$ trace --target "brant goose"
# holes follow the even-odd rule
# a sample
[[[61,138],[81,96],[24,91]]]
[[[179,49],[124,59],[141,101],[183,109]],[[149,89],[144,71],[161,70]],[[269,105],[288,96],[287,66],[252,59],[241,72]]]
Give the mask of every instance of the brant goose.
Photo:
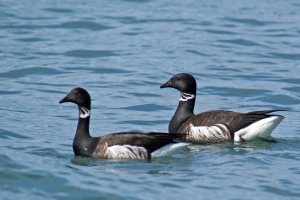
[[[59,103],[72,102],[78,105],[79,111],[79,118],[76,132],[73,143],[73,150],[75,154],[80,156],[107,159],[150,159],[151,157],[172,155],[188,143],[180,143],[173,141],[183,135],[176,133],[169,134],[167,133],[157,133],[153,132],[142,134],[144,133],[130,132],[122,132],[109,134],[101,137],[91,137],[89,133],[89,126],[91,110],[91,99],[89,94],[84,88],[73,88],[67,96],[62,99]]]
[[[196,94],[196,81],[192,75],[185,73],[180,73],[175,75],[168,81],[159,88],[172,87],[180,91],[180,95],[179,104],[176,111],[169,124],[169,132],[187,133],[187,135],[181,140],[188,142],[196,143],[211,142],[218,142],[224,140],[242,141],[249,140],[259,137],[263,138],[269,136],[276,127],[285,117],[280,115],[270,114],[270,113],[282,110],[273,110],[255,111],[247,113],[241,113],[223,110],[216,110],[208,111],[195,115],[193,110],[194,109]]]

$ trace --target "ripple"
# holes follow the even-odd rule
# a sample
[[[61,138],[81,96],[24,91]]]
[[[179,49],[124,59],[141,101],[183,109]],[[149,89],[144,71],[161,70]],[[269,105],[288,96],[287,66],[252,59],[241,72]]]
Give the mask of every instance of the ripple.
[[[9,157],[5,155],[0,155],[0,164],[1,168],[4,167],[2,168],[15,169],[21,169],[26,168],[26,167],[14,161]],[[2,178],[1,175],[0,177]]]
[[[147,34],[152,33],[148,31],[143,31],[145,32],[122,32],[123,35],[133,36]]]
[[[84,67],[86,68],[78,67],[69,67],[65,69],[70,70],[78,71],[85,70],[90,71],[95,73],[104,74],[121,74],[132,73],[133,71],[121,69],[111,68],[100,68]],[[112,85],[107,86],[109,87]]]
[[[236,33],[231,31],[217,30],[212,29],[208,29],[207,31],[206,29],[206,32],[214,34],[231,35],[236,35]]]
[[[271,156],[273,157],[282,158],[286,159],[295,160],[299,161],[300,159],[298,154],[291,151],[292,152],[286,152],[284,149],[282,152],[278,153],[272,153]]]
[[[290,31],[288,34],[285,29],[268,29],[263,32],[268,33],[262,36],[273,37],[298,37],[298,35],[291,34]]]
[[[0,26],[0,29],[24,29],[22,30],[27,29],[34,29],[39,27],[41,26],[29,25],[2,25],[4,26]]]
[[[163,19],[165,18],[159,19],[150,19],[146,18],[142,19],[138,19],[134,17],[126,17],[122,18],[116,17],[111,17],[109,18],[120,19],[120,22],[127,24],[131,24],[144,23],[148,24],[150,23],[159,22],[163,23],[170,22],[168,23],[180,22],[189,23],[194,20],[186,19],[177,18],[169,19]]]
[[[152,2],[149,0],[123,0],[121,1],[129,2],[142,3]]]
[[[6,130],[0,129],[0,138],[5,139],[10,139],[12,136],[12,138],[25,139],[30,139],[31,137],[24,136],[20,134],[14,133]]]
[[[96,31],[102,30],[109,29],[113,27],[107,26],[106,26],[92,22],[88,21],[74,21],[72,22],[67,22],[63,23],[59,26],[57,27],[61,28],[76,29],[81,29],[98,30]]]
[[[161,97],[161,95],[148,93],[127,93],[136,97]],[[1,90],[0,93],[1,95]]]
[[[45,56],[49,56],[62,55],[61,53],[53,52],[37,52],[33,54]]]
[[[260,100],[265,102],[278,104],[281,105],[298,105],[300,102],[300,100],[286,95],[272,95],[272,96],[260,98],[255,99],[258,100]]]
[[[0,73],[0,78],[18,78],[27,76],[31,75],[36,74],[53,75],[62,74],[64,73],[60,71],[55,69],[43,67],[32,67],[30,68],[21,69],[17,70],[13,70],[9,72]]]
[[[279,22],[266,21],[262,21],[254,19],[244,19],[234,18],[224,17],[226,18],[222,18],[222,20],[227,21],[239,23],[244,24],[255,26],[265,26],[271,24],[278,24]]]
[[[57,86],[61,87],[63,86],[68,88],[69,87],[74,85],[70,84],[63,84],[53,81],[53,83],[38,82],[26,81],[18,81],[18,83],[28,85],[35,85],[44,86],[57,87]],[[65,92],[63,92],[61,93],[65,94]]]
[[[142,105],[132,106],[117,108],[113,108],[116,109],[132,110],[139,111],[150,111],[165,110],[169,110],[171,109],[165,106],[162,106],[154,104],[144,104]]]
[[[282,88],[288,91],[290,91],[300,93],[300,87],[285,87],[287,88]],[[1,95],[1,91],[0,93]]]
[[[286,53],[273,53],[269,54],[272,55],[278,58],[284,59],[295,60],[300,60],[300,54]]]
[[[69,157],[58,153],[56,149],[50,148],[40,148],[38,149],[33,150],[29,153],[31,154],[41,156],[51,157],[60,158],[66,159]]]
[[[66,9],[52,8],[44,8],[46,9],[41,9],[43,10],[52,12],[57,13],[69,13],[74,11],[70,9]]]
[[[260,187],[265,188],[266,191],[277,194],[284,196],[282,197],[291,196],[296,197],[300,197],[300,193],[290,192],[292,191],[282,189],[277,187],[269,186],[262,186]]]
[[[49,41],[47,39],[37,38],[19,38],[21,39],[16,39],[16,40],[24,42],[38,42]]]
[[[96,31],[99,31],[114,28],[112,27],[103,25],[88,21],[75,21],[71,22],[66,22],[59,25],[4,25],[0,26],[0,29],[23,29],[21,30],[27,29],[31,29],[29,30],[36,29],[41,29],[45,28],[54,29],[84,29]],[[52,19],[50,18],[44,18],[47,19]],[[33,18],[36,19],[40,19],[38,18]],[[28,18],[28,20],[30,19],[32,18]]]
[[[206,87],[201,90],[202,91],[206,92],[210,94],[213,94],[223,96],[244,96],[244,97],[261,95],[265,94],[271,91],[267,90],[259,89],[241,89],[225,87],[215,87],[209,86],[211,87]]]
[[[259,73],[261,74],[255,74],[243,75],[239,75],[239,74],[235,76],[246,80],[256,81],[254,80],[269,80],[273,81],[274,79],[275,78],[279,79],[281,77],[276,77],[270,75],[272,74],[263,74]]]
[[[192,50],[184,50],[187,52],[191,53],[202,56],[211,56],[203,53],[198,52],[200,51]]]
[[[73,51],[69,51],[65,52],[65,56],[76,57],[84,58],[88,58],[103,57],[116,56],[121,55],[114,51],[110,51],[94,50],[71,50]]]
[[[292,78],[294,79],[282,79],[278,80],[281,82],[285,82],[288,83],[295,84],[299,85],[300,83],[300,79],[296,78]]]
[[[240,69],[227,67],[221,66],[217,66],[219,67],[208,67],[210,70],[219,71],[223,73],[226,72],[239,73],[243,71]]]
[[[270,37],[280,37],[278,38],[282,37],[284,38],[291,37],[300,37],[297,35],[290,34],[284,33],[282,34],[269,34],[266,36]],[[263,35],[265,36],[267,35]]]
[[[190,23],[193,24],[203,26],[211,26],[214,24],[210,21],[200,21],[202,22]]]
[[[0,89],[0,95],[10,95],[17,94],[21,94],[21,91],[1,91]]]
[[[217,40],[218,42],[227,43],[235,44],[239,45],[248,46],[263,46],[259,44],[249,40],[243,39],[234,39],[232,40]]]
[[[149,121],[143,120],[125,120],[117,122],[117,124],[125,124],[140,125],[152,125],[165,124],[169,122],[170,121],[158,120],[150,120],[152,121],[148,120]],[[139,132],[138,130],[137,132]]]

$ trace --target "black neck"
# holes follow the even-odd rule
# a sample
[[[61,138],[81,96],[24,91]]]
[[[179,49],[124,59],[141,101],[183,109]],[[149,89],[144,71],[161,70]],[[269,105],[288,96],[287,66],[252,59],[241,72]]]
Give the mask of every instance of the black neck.
[[[176,133],[183,123],[187,120],[194,115],[194,111],[193,113],[195,102],[195,96],[194,98],[184,101],[179,101],[179,103],[176,111],[169,124],[169,132],[172,133]]]
[[[89,133],[89,128],[90,116],[85,117],[87,118],[81,118],[79,115],[79,118],[76,132],[73,143],[73,150],[75,154],[75,155],[88,156],[92,153],[93,149],[90,149],[90,144],[92,140],[91,140],[92,138]],[[81,111],[79,107],[79,109],[79,114]]]

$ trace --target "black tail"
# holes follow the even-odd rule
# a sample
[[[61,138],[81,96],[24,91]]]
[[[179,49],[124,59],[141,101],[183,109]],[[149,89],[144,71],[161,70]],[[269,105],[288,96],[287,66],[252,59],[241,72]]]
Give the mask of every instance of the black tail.
[[[246,113],[244,114],[249,115],[257,115],[266,116],[264,117],[263,118],[271,116],[280,116],[282,115],[271,114],[269,115],[267,114],[279,111],[288,111],[286,110],[265,110],[261,111],[254,111]]]

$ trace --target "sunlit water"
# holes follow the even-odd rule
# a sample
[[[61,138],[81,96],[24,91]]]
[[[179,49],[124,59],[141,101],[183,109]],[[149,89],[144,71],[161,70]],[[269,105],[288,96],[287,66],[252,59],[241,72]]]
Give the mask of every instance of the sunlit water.
[[[0,141],[0,199],[232,199],[300,199],[300,126],[299,122],[300,72],[300,4],[297,0],[287,1],[107,1],[42,1],[25,0],[0,2]],[[167,132],[168,123],[175,111],[180,93],[173,89],[159,89],[161,85],[178,72],[187,72],[194,75],[198,83],[195,113],[213,109],[225,109],[243,112],[266,109],[282,109],[287,111],[277,113],[287,116],[273,133],[274,141],[258,140],[244,144],[223,143],[210,145],[191,145],[174,156],[143,161],[112,161],[75,157],[72,150],[72,142],[77,124],[78,110],[74,104],[64,104],[60,106],[58,102],[73,88],[79,86],[88,90],[92,97],[91,135],[98,136],[121,131],[132,131],[145,132],[154,131]]]

